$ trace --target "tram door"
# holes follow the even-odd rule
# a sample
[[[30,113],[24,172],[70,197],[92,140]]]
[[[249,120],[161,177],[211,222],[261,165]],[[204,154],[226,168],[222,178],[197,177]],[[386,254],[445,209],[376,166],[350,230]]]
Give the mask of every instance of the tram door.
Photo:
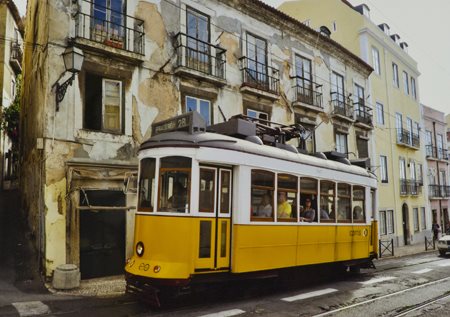
[[[202,216],[199,220],[198,256],[196,260],[196,271],[209,270],[224,270],[229,268],[230,264],[230,237],[231,229],[232,183],[232,173],[231,169],[217,167],[201,166],[200,171],[199,194],[199,212]]]

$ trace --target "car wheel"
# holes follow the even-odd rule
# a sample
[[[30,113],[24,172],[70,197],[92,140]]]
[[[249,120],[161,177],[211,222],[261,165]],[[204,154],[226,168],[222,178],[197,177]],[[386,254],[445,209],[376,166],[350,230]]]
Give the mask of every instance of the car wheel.
[[[439,254],[442,256],[446,254],[446,251],[444,250],[439,250]]]

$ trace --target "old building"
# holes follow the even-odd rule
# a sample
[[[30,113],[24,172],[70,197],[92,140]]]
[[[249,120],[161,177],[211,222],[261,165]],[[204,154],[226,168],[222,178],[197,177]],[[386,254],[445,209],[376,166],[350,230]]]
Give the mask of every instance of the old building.
[[[22,21],[16,6],[12,0],[1,0],[0,3],[0,111],[4,110],[12,104],[17,94],[18,78],[22,70],[22,62],[23,40],[22,42],[23,28]],[[13,150],[13,143],[18,142],[17,135],[13,132],[9,135],[5,130],[0,135],[0,189],[9,189],[17,186],[17,164],[18,160],[16,146]]]
[[[408,53],[408,44],[400,40],[400,35],[391,33],[390,27],[385,23],[377,25],[370,19],[370,7],[364,4],[355,7],[345,0],[321,0],[319,6],[316,0],[298,0],[284,2],[279,9],[302,22],[317,30],[324,29],[330,30],[330,37],[370,64],[374,70],[369,79],[369,88],[365,96],[370,96],[367,103],[374,116],[374,153],[371,164],[379,179],[379,214],[380,239],[385,240],[393,239],[396,246],[423,243],[425,236],[430,234],[431,224],[431,212],[426,210],[427,202],[423,188],[425,149],[423,139],[424,134],[420,123],[421,119],[418,84],[417,80],[419,73],[416,62]],[[358,94],[356,88],[354,94]]]
[[[293,144],[305,153],[325,152],[330,159],[343,157],[364,166],[372,153],[371,136],[373,129],[372,114],[366,110],[367,79],[372,69],[368,64],[331,39],[325,30],[319,33],[257,0],[234,1],[230,0],[198,1],[187,0],[154,2],[116,0],[100,1],[28,0],[26,28],[26,41],[36,45],[26,47],[24,69],[23,153],[22,188],[23,205],[35,236],[45,274],[49,277],[59,264],[74,263],[81,267],[82,278],[110,275],[122,272],[123,263],[130,253],[133,236],[134,206],[136,198],[134,177],[137,170],[136,153],[140,143],[151,135],[151,123],[189,111],[198,111],[208,123],[217,123],[238,114],[244,114],[270,126],[270,121],[286,124],[298,123],[307,128],[301,140]],[[71,57],[70,52],[84,55],[81,71],[75,75],[65,69],[64,58]],[[357,92],[351,96],[354,86]],[[354,106],[359,110],[355,116]]]
[[[450,229],[449,215],[448,211],[449,207],[450,189],[448,170],[449,157],[448,153],[446,132],[447,128],[444,113],[424,105],[421,105],[423,114],[423,119],[425,135],[425,144],[427,164],[426,177],[428,188],[428,195],[432,216],[432,221],[438,223],[443,230],[444,233],[448,227]]]

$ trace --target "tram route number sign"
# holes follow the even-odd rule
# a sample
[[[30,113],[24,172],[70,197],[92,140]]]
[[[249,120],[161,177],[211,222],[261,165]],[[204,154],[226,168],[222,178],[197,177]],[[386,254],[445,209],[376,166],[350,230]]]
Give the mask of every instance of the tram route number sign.
[[[175,131],[187,131],[191,133],[195,130],[205,130],[206,126],[204,120],[199,116],[197,112],[188,112],[188,113],[166,120],[155,123],[152,126],[152,134],[153,136],[164,133]]]

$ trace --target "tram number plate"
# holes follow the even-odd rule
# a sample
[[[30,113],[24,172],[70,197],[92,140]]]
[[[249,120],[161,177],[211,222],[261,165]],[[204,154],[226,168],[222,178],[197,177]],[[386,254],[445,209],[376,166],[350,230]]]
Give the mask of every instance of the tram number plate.
[[[158,123],[154,124],[153,129],[153,135],[155,135],[172,131],[181,130],[187,128],[189,128],[191,120],[191,117],[188,115],[184,115],[186,116],[181,116],[171,119]]]
[[[361,230],[350,230],[349,234],[351,235],[349,236],[361,236],[362,234]]]

